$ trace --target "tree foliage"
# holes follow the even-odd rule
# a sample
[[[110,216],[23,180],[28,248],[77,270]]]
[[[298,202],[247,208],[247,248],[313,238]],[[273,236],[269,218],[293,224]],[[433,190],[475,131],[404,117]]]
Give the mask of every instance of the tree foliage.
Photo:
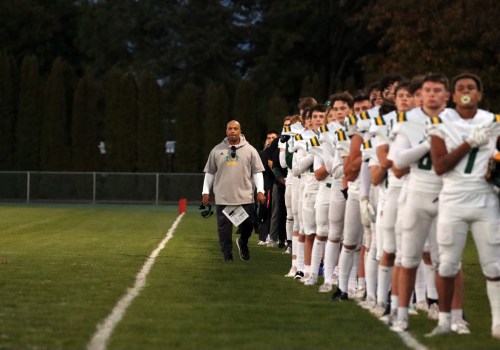
[[[22,170],[39,170],[40,162],[40,154],[41,132],[43,113],[42,114],[43,104],[43,91],[44,83],[39,74],[38,59],[34,56],[26,56],[22,62],[20,78],[20,82],[19,105],[16,126],[16,153],[17,169]]]
[[[101,170],[102,163],[100,157],[98,146],[100,140],[99,127],[102,123],[102,106],[103,102],[102,89],[99,83],[91,73],[87,73],[77,84],[74,95],[73,103],[71,129],[72,151],[72,158],[73,170],[80,171],[96,171]]]
[[[71,139],[70,132],[71,112],[75,79],[74,73],[71,67],[63,59],[59,58],[54,61],[51,72],[48,78],[45,90],[44,116],[42,126],[42,139],[40,152],[41,158],[41,169],[63,171],[71,168]]]
[[[17,94],[18,74],[16,65],[12,57],[4,55],[0,55],[0,169],[5,170],[13,169],[15,159],[14,155],[15,149],[15,126],[17,110]]]
[[[201,156],[201,147],[204,143],[202,130],[203,126],[200,116],[200,91],[193,83],[187,83],[182,89],[179,94],[175,106],[176,146],[175,167],[176,172],[197,172],[201,171],[205,160]]]

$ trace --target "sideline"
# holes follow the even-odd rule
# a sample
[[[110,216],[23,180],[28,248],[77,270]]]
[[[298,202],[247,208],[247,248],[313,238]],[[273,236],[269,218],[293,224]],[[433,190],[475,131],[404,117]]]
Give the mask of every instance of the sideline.
[[[114,329],[124,316],[126,310],[131,303],[139,294],[146,282],[146,278],[155,262],[155,259],[164,248],[169,240],[173,237],[174,232],[185,213],[181,213],[176,219],[168,231],[165,237],[151,254],[148,258],[138,274],[137,274],[133,288],[128,289],[128,292],[120,299],[111,312],[102,322],[97,325],[97,329],[87,346],[87,350],[105,350],[110,337]]]

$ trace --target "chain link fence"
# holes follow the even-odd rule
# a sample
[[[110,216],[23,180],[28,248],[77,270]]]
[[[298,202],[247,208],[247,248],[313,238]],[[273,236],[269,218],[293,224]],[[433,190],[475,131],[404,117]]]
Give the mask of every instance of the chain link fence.
[[[179,199],[184,198],[191,204],[200,204],[204,174],[182,173],[117,173],[95,172],[31,172],[1,171],[0,176],[0,201],[27,202],[67,202],[90,203],[133,203],[156,204],[172,204],[177,203]]]

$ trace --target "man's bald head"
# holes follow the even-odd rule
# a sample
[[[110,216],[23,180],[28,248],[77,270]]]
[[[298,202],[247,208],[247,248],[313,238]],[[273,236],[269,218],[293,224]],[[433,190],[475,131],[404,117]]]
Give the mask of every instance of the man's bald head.
[[[238,144],[240,140],[241,130],[240,124],[237,120],[232,120],[227,123],[226,131],[226,135],[230,144],[234,145]]]

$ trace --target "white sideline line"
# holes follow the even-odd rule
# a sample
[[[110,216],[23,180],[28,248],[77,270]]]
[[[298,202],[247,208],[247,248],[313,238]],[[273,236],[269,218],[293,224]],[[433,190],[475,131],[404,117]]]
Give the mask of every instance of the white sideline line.
[[[109,339],[114,329],[124,316],[126,310],[131,303],[139,294],[146,282],[146,278],[150,271],[154,263],[156,258],[166,245],[166,244],[173,236],[174,231],[181,220],[184,214],[180,214],[170,228],[165,237],[151,254],[136,277],[134,287],[129,289],[127,293],[120,299],[106,319],[97,325],[97,329],[87,347],[88,350],[105,350]]]
[[[411,335],[408,331],[404,331],[402,332],[393,332],[395,333],[400,337],[407,347],[413,350],[428,350],[428,348],[424,345],[418,342],[418,340]],[[381,321],[381,322],[385,324],[385,322]]]

